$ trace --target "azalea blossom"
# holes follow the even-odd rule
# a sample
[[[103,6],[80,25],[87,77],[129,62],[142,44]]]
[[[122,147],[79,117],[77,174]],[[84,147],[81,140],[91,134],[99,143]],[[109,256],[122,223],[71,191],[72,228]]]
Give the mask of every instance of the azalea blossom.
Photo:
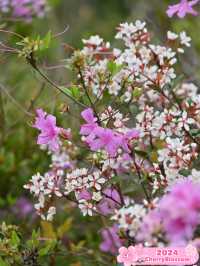
[[[194,231],[198,223],[200,215],[200,193],[199,195],[200,185],[196,184],[190,181],[182,181],[173,186],[169,194],[163,197],[160,202],[159,205],[160,214],[162,218],[164,229],[166,231],[167,235],[171,242],[180,243],[185,241],[191,238]],[[174,208],[170,208],[171,205]]]
[[[185,16],[187,13],[195,16],[199,13],[197,11],[193,9],[193,6],[197,4],[200,1],[198,0],[190,0],[192,1],[186,0],[181,0],[180,3],[173,5],[171,5],[168,7],[167,14],[170,18],[171,17],[176,14],[180,18],[186,17]]]
[[[137,235],[138,240],[147,241],[153,245],[158,244],[156,241],[156,235],[163,234],[165,233],[169,242],[173,245],[185,245],[189,239],[192,239],[194,231],[199,223],[200,211],[200,196],[199,192],[200,188],[200,183],[195,183],[190,180],[181,180],[172,186],[168,194],[164,195],[160,200],[157,205],[155,209],[150,211],[144,218],[139,231]]]
[[[37,115],[36,120],[33,126],[34,127],[41,131],[41,132],[38,137],[37,142],[37,144],[42,145],[48,145],[49,149],[53,151],[55,151],[59,149],[59,139],[58,137],[61,129],[60,128],[56,126],[56,117],[52,115],[49,115],[41,109],[37,109],[36,111]]]
[[[68,63],[76,76],[72,83],[80,89],[87,88],[91,100],[86,108],[81,111],[81,125],[76,132],[59,128],[56,124],[56,118],[39,109],[34,126],[40,131],[38,142],[51,158],[50,166],[46,173],[34,175],[25,187],[36,199],[35,209],[42,219],[51,220],[58,210],[57,201],[65,202],[72,209],[78,208],[83,216],[103,216],[104,228],[100,232],[103,240],[100,246],[101,251],[117,255],[118,249],[123,245],[127,246],[131,243],[137,244],[142,242],[147,246],[160,246],[172,244],[179,245],[198,242],[198,234],[200,214],[200,199],[199,195],[200,187],[199,153],[200,129],[200,99],[199,88],[195,84],[185,82],[184,78],[175,80],[179,75],[177,65],[180,53],[184,53],[185,49],[191,45],[191,39],[185,32],[177,33],[168,31],[165,45],[154,43],[146,27],[146,22],[137,21],[133,23],[122,23],[117,29],[116,38],[123,42],[121,49],[113,48],[99,36],[93,36],[87,40],[83,40],[83,47],[81,51],[75,51]],[[130,250],[125,248],[120,249],[119,262],[129,265],[134,264],[130,260]],[[77,68],[75,62],[79,62],[81,66]],[[188,4],[195,3],[191,0]],[[91,217],[86,217],[85,222]]]
[[[104,252],[108,252],[112,254],[117,254],[119,248],[122,246],[123,242],[120,238],[118,234],[118,228],[117,224],[114,224],[112,227],[104,228],[101,231],[101,235],[103,240],[101,244],[100,245],[100,250]]]
[[[22,19],[26,22],[30,22],[34,17],[42,17],[44,16],[47,9],[47,1],[45,0],[0,0],[0,9],[3,14],[5,13],[6,14],[11,13],[12,18],[13,17]]]
[[[95,117],[92,109],[90,108],[86,109],[81,113],[81,115],[83,118],[87,123],[81,126],[80,134],[84,135],[88,135],[92,134],[92,133],[97,126],[98,126],[97,122],[97,118]]]
[[[94,115],[93,111],[91,108],[84,110],[81,114],[84,119],[87,123],[82,125],[80,130],[80,134],[86,136],[85,141],[89,146],[92,151],[97,151],[104,148],[111,157],[115,157],[119,148],[121,148],[126,152],[130,152],[128,145],[129,141],[133,139],[137,139],[139,136],[139,131],[135,129],[132,129],[128,131],[124,134],[122,134],[111,129],[105,128],[98,126],[97,119]]]

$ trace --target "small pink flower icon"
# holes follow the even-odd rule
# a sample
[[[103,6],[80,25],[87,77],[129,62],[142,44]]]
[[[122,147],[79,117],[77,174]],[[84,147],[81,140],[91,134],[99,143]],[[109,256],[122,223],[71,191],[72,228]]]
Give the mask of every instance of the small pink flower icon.
[[[117,261],[120,263],[124,263],[124,266],[129,266],[134,265],[134,261],[135,263],[138,259],[137,251],[136,251],[135,247],[131,246],[127,248],[125,247],[121,247],[119,250],[119,255],[117,257]]]
[[[189,256],[192,262],[195,263],[199,260],[199,255],[197,249],[197,248],[190,244],[188,245],[187,246],[185,250],[186,252],[187,257],[188,256]]]

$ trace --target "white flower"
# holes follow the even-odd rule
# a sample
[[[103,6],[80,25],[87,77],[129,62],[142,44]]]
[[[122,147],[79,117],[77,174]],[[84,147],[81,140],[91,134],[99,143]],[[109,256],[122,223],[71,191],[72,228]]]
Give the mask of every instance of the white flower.
[[[48,211],[46,220],[48,221],[52,221],[53,219],[53,217],[56,213],[56,208],[52,206],[53,207],[50,207]]]
[[[70,173],[66,175],[65,189],[65,193],[66,195],[73,191],[77,189],[81,189],[89,186],[88,181],[88,170],[86,168],[82,168],[80,169],[76,169]]]
[[[178,95],[191,98],[196,97],[198,92],[198,88],[195,84],[191,83],[183,83],[181,87],[177,90],[177,95]]]
[[[73,191],[74,191],[75,187],[70,181],[66,181],[65,186],[65,190],[64,194],[67,195]]]
[[[178,53],[182,53],[183,54],[184,53],[184,49],[183,48],[179,48],[177,49]]]
[[[151,54],[151,50],[144,46],[142,46],[139,51],[140,54],[142,58],[143,63],[147,64],[150,60],[152,55]]]
[[[143,22],[139,20],[136,20],[135,24],[135,28],[138,30],[143,30],[145,28],[146,22]]]
[[[179,37],[178,36],[176,33],[169,31],[167,33],[167,38],[170,40],[175,40]]]
[[[83,214],[83,216],[89,215],[90,216],[94,215],[93,214],[93,210],[97,210],[96,209],[95,205],[94,207],[92,203],[88,202],[87,201],[83,199],[84,200],[81,200],[79,201],[79,205],[78,205],[80,209]]]
[[[101,192],[93,192],[92,198],[93,200],[98,202],[102,199],[102,195]]]
[[[29,189],[31,193],[32,193],[36,196],[38,196],[42,190],[43,191],[44,191],[44,187],[43,182],[44,184],[44,177],[39,174],[41,173],[37,173],[37,174],[32,176],[32,179],[31,179],[29,184],[24,185],[25,190],[26,189]]]
[[[199,183],[200,181],[200,171],[196,170],[197,169],[192,169],[191,175],[192,179],[192,181]]]
[[[188,47],[190,47],[191,46],[190,41],[191,43],[191,38],[185,34],[187,33],[183,31],[180,33],[180,43],[185,46]]]
[[[134,37],[136,37],[142,32],[147,32],[146,28],[145,27],[146,23],[139,20],[138,20],[134,23],[136,24],[130,23],[121,23],[119,27],[118,32],[115,37],[117,39],[122,39],[125,43],[126,46],[130,47],[134,47],[134,45],[137,45],[137,42],[134,43],[133,41]],[[138,43],[139,45],[139,42]]]
[[[121,228],[129,231],[129,235],[131,236],[135,236],[141,224],[142,219],[145,215],[146,214],[146,210],[143,205],[139,204],[131,203],[134,205],[130,205],[120,208],[122,209],[116,210],[115,211],[115,215],[111,217],[111,219],[117,221],[119,225],[119,228]]]
[[[164,69],[163,72],[163,76],[161,81],[161,85],[162,87],[166,84],[171,82],[171,80],[176,78],[176,75],[173,68],[168,68],[170,69]]]
[[[115,57],[119,57],[122,51],[120,49],[114,48],[113,50],[113,54]]]
[[[188,118],[188,115],[186,111],[183,111],[180,118],[178,120],[178,127],[182,128],[183,126],[185,129],[185,130],[189,131],[190,129],[189,125],[190,127],[190,125],[195,123],[195,120],[191,118]]]
[[[45,199],[44,195],[41,194],[39,197],[38,201],[39,199],[39,202],[38,203],[34,205],[35,209],[38,211],[40,211],[40,209],[44,208],[45,203]]]
[[[101,185],[105,183],[106,182],[105,178],[101,177],[100,174],[102,173],[95,171],[97,172],[95,172],[91,175],[88,176],[89,181],[89,185],[90,187],[94,187],[97,190],[101,190]]]
[[[93,35],[95,36],[92,36],[88,39],[84,39],[82,40],[84,44],[88,45],[86,44],[88,44],[96,46],[100,46],[102,43],[103,41],[104,40],[97,35]]]
[[[196,149],[196,144],[194,143],[189,144],[185,144],[184,140],[183,140],[179,138],[173,138],[167,137],[166,140],[167,144],[167,148],[158,151],[158,161],[163,162],[165,168],[176,169],[180,169],[183,167],[187,167],[191,163],[191,159],[197,156]]]
[[[113,95],[117,96],[121,88],[121,85],[116,82],[114,82],[110,85],[109,85],[108,89],[110,94]]]

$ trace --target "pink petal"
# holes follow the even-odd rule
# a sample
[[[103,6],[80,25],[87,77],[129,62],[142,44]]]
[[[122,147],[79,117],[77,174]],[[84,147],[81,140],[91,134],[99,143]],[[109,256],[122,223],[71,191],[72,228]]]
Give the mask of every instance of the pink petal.
[[[97,120],[96,119],[94,116],[93,110],[90,108],[87,109],[81,112],[81,115],[86,122],[88,123],[92,123]]]

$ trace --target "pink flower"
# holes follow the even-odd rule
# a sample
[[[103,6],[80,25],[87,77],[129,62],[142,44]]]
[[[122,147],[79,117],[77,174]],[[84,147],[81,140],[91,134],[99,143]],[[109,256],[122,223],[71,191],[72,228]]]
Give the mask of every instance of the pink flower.
[[[164,196],[161,200],[159,204],[159,208],[161,217],[165,231],[170,242],[183,243],[191,239],[194,231],[199,222],[200,206],[200,184],[195,184],[191,181],[181,181],[174,185],[169,194]]]
[[[123,247],[122,246],[119,250],[119,255],[117,257],[117,261],[120,263],[124,263],[124,266],[129,266],[134,265],[132,264],[138,260],[137,252],[136,249],[132,246],[127,247],[129,248]]]
[[[92,193],[86,189],[85,188],[83,189],[78,193],[77,194],[77,199],[80,200],[82,199],[87,200],[91,200],[92,198]]]
[[[93,110],[90,108],[86,109],[81,113],[81,115],[86,122],[87,123],[81,126],[80,134],[84,136],[87,136],[86,141],[88,143],[94,139],[95,138],[95,134],[94,133],[95,129],[98,128],[98,124],[96,123],[97,119],[94,116]]]
[[[121,200],[121,198],[117,190],[113,188],[106,188],[103,192],[103,197],[102,199],[97,206],[99,212],[104,215],[113,214],[115,209],[120,207],[122,203]]]
[[[55,116],[51,115],[49,115],[41,109],[37,109],[36,111],[37,115],[35,123],[33,126],[34,127],[41,131],[41,132],[38,137],[37,142],[37,144],[42,145],[48,145],[49,149],[53,151],[57,151],[59,148],[59,138],[58,138],[61,128],[57,127],[56,124],[56,120]]]
[[[127,133],[122,136],[121,141],[121,146],[125,152],[130,153],[130,150],[128,146],[129,141],[134,140],[132,139],[137,139],[139,136],[139,131],[136,129],[131,129],[131,130],[127,132]]]
[[[137,234],[136,239],[141,242],[145,242],[146,241],[150,243],[151,242],[153,242],[153,236],[162,229],[162,225],[161,216],[157,209],[156,209],[149,211],[149,212],[144,218],[140,227],[140,229]]]
[[[169,241],[171,245],[177,246],[180,245],[184,245],[193,238],[193,235],[199,223],[200,211],[200,184],[196,184],[189,180],[182,180],[177,183],[171,188],[170,192],[163,197],[158,204],[157,208],[149,212],[143,220],[141,227],[137,236],[137,240],[141,241],[151,241],[157,232],[164,232],[168,241]]]
[[[191,14],[195,16],[199,13],[193,9],[193,6],[199,2],[199,0],[194,0],[190,1],[186,0],[181,0],[181,2],[177,4],[173,5],[171,5],[168,7],[167,14],[170,18],[171,17],[177,13],[178,17],[181,18],[186,17],[184,16],[188,13]]]
[[[121,139],[120,137],[115,134],[114,133],[111,129],[107,129],[99,127],[97,129],[96,127],[95,134],[96,138],[88,144],[90,145],[91,150],[96,151],[100,149],[104,148],[111,157],[117,156],[116,155],[117,151],[120,145]]]
[[[83,118],[87,123],[81,126],[80,134],[85,135],[90,135],[93,131],[98,125],[96,122],[97,120],[98,119],[94,117],[93,109],[89,108],[85,110],[81,113],[81,115]]]
[[[119,247],[122,246],[123,242],[122,241],[119,237],[118,234],[118,227],[115,223],[112,227],[105,228],[102,230],[101,231],[101,235],[103,239],[103,241],[100,245],[100,250],[104,252],[107,252],[113,254],[117,254]]]
[[[34,17],[43,17],[45,13],[47,10],[47,1],[45,0],[1,0],[0,3],[0,11],[3,13],[11,13],[12,17],[15,17],[23,19],[26,22],[30,22],[33,18]]]
[[[81,113],[82,116],[87,123],[81,126],[80,134],[86,137],[85,141],[89,146],[92,151],[97,151],[100,149],[105,149],[108,154],[112,157],[115,157],[119,148],[121,148],[126,152],[130,152],[128,145],[129,141],[133,139],[138,138],[139,134],[139,132],[135,129],[133,129],[124,134],[116,132],[114,130],[101,127],[97,124],[97,118],[95,118],[93,111],[90,107]]]

